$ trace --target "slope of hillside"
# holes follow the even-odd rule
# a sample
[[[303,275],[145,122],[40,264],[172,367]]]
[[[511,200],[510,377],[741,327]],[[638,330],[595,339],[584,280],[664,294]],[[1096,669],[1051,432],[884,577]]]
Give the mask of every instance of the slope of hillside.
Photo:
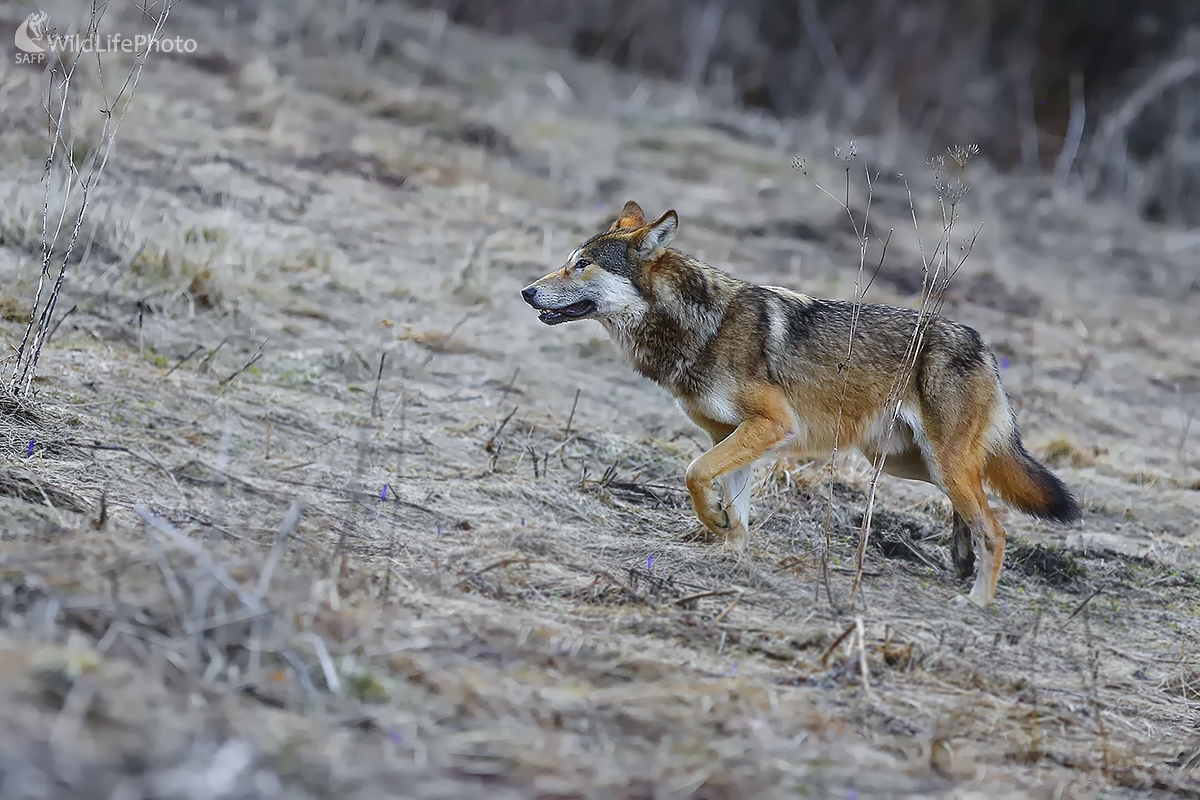
[[[1200,435],[1191,423],[1200,400],[1200,240],[1190,231],[1152,227],[1036,181],[1014,182],[973,164],[957,232],[982,231],[951,288],[944,312],[978,328],[1000,355],[1026,438],[1074,488],[1086,509],[1081,526],[1061,530],[1003,510],[1012,545],[994,609],[963,610],[948,559],[949,503],[928,487],[883,478],[860,602],[847,607],[870,469],[857,455],[824,465],[785,464],[760,470],[750,553],[741,560],[698,534],[681,477],[703,441],[658,389],[634,376],[594,323],[545,328],[517,294],[633,197],[651,213],[678,209],[681,247],[744,278],[848,298],[858,274],[859,246],[838,203],[846,177],[833,149],[846,143],[815,119],[778,124],[671,85],[609,70],[516,40],[495,40],[389,4],[357,6],[351,15],[277,1],[253,16],[248,5],[179,4],[168,30],[202,43],[196,54],[151,59],[81,236],[90,243],[58,306],[69,313],[44,354],[33,399],[0,396],[0,779],[3,797],[458,797],[1200,797]],[[6,62],[0,77],[0,340],[16,345],[36,286],[46,149],[35,71]],[[869,170],[873,230],[893,238],[867,299],[913,304],[923,251],[937,240],[936,194],[921,151],[899,136],[858,142],[849,204],[862,215]],[[791,168],[797,154],[833,198]],[[818,580],[828,519],[830,582]],[[109,26],[137,25],[131,11],[113,8]],[[15,27],[26,11],[5,3],[0,18]],[[85,149],[92,130],[82,112],[74,134]]]

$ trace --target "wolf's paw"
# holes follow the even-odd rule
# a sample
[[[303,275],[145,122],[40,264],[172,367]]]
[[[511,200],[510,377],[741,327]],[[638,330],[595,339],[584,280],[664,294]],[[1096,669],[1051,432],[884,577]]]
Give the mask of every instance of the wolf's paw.
[[[731,517],[727,508],[719,501],[714,501],[708,505],[705,522],[714,533],[720,532],[723,533],[729,530],[732,526],[733,519]]]
[[[725,533],[724,540],[724,549],[732,552],[742,553],[747,550],[749,539],[748,532],[744,525],[739,524],[732,527]]]
[[[981,609],[985,608],[987,604],[974,597],[972,592],[970,595],[956,594],[951,598],[950,605],[955,608],[964,609]]]
[[[724,537],[733,525],[733,520],[728,512],[718,503],[705,503],[707,504],[695,506],[696,514],[702,524],[714,535],[718,537]]]

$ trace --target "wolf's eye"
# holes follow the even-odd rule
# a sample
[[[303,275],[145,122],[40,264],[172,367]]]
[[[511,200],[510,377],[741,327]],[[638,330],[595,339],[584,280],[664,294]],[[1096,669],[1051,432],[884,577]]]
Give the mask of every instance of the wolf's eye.
[[[584,269],[592,263],[585,259],[581,259],[574,264],[576,269]]]

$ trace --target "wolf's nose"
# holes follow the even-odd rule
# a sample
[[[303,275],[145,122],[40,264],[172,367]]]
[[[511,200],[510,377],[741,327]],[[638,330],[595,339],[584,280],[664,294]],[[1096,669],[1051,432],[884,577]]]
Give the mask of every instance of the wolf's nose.
[[[528,287],[522,290],[521,294],[524,300],[532,306],[535,297],[537,293],[537,289],[534,287]]]

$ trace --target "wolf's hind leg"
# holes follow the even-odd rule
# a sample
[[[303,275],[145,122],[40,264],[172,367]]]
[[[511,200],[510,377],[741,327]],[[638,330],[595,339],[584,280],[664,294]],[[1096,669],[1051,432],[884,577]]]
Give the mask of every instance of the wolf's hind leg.
[[[964,580],[969,578],[975,573],[975,555],[972,543],[972,537],[970,528],[960,513],[956,509],[953,514],[953,521],[951,551],[953,561],[958,577]]]
[[[935,442],[942,485],[954,507],[954,523],[952,552],[955,565],[960,575],[968,574],[978,556],[978,571],[968,599],[982,608],[990,605],[994,597],[1002,565],[1006,542],[1006,532],[991,510],[982,484],[983,450],[981,443],[964,436],[955,442]]]
[[[916,444],[912,444],[903,451],[889,455],[884,463],[883,471],[897,477],[938,485],[926,462],[924,453]],[[956,506],[952,518],[951,552],[953,563],[959,578],[964,580],[971,577],[975,571],[975,555],[970,527]],[[873,464],[878,462],[878,450],[868,445],[862,448],[864,454]]]

